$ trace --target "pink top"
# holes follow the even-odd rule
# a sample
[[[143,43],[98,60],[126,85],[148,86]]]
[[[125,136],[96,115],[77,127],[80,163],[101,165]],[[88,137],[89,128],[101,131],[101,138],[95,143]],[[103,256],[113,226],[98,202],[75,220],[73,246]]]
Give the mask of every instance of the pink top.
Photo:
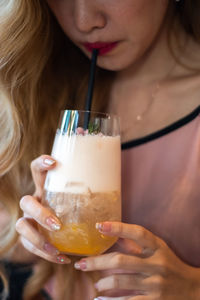
[[[138,140],[123,144],[122,159],[122,188],[123,210],[123,221],[127,223],[133,223],[141,225],[163,239],[178,256],[187,263],[200,268],[200,106],[197,109],[184,118],[160,131]]]

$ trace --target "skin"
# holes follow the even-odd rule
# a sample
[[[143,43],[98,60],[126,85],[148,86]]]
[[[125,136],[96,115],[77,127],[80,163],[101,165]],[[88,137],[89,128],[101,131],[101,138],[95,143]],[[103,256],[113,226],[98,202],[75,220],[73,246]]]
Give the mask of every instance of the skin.
[[[36,187],[35,192],[32,197],[28,195],[23,197],[20,201],[20,208],[24,211],[24,216],[17,221],[16,225],[16,229],[20,235],[20,239],[22,244],[24,248],[38,256],[55,263],[66,264],[71,262],[69,258],[64,255],[60,255],[58,250],[52,245],[48,243],[44,236],[38,231],[38,224],[46,229],[50,231],[56,231],[54,226],[51,224],[55,225],[60,226],[61,224],[58,218],[49,210],[41,205],[39,200],[41,199],[43,187],[47,171],[55,167],[56,163],[54,159],[47,155],[44,155],[31,162],[31,166],[32,176]]]
[[[175,255],[169,248],[164,241],[154,235],[149,231],[142,227],[137,225],[133,225],[117,222],[106,222],[98,225],[100,232],[106,235],[115,236],[122,238],[121,245],[121,252],[114,252],[95,257],[83,259],[76,263],[75,267],[85,272],[95,270],[113,270],[113,274],[101,279],[96,283],[96,287],[99,292],[104,293],[114,290],[124,290],[137,291],[138,296],[117,298],[113,297],[109,299],[120,299],[139,300],[159,299],[166,300],[197,299],[195,294],[196,290],[194,288],[198,283],[199,270],[185,264],[179,259]],[[118,268],[122,271],[119,273],[115,272]],[[107,299],[107,297],[103,297],[99,299]],[[108,294],[113,295],[112,292]],[[138,250],[140,246],[140,251]]]
[[[181,261],[171,250],[164,241],[141,226],[133,224],[127,224],[120,222],[105,222],[96,225],[99,231],[105,235],[120,237],[118,244],[120,250],[98,256],[85,258],[75,263],[75,268],[84,272],[96,271],[110,271],[105,275],[96,283],[95,287],[104,297],[98,299],[111,300],[189,300],[199,299],[200,273],[200,269],[188,265]],[[60,224],[59,220],[48,209],[43,207],[38,200],[41,199],[41,195],[46,174],[47,171],[55,167],[56,163],[50,156],[43,155],[35,160],[30,164],[36,188],[35,192],[33,196],[26,196],[21,199],[20,206],[24,213],[24,217],[19,219],[16,225],[23,246],[29,251],[42,258],[55,263],[66,264],[70,263],[70,259],[64,255],[60,255],[54,247],[50,245],[44,249],[47,242],[43,236],[36,230],[36,225],[38,224],[51,231],[51,227],[47,226],[46,220],[51,216]],[[45,159],[52,160],[53,164],[49,166],[45,163]],[[114,297],[116,291],[121,293],[121,297]],[[126,296],[128,289],[134,297]]]
[[[101,68],[117,71],[110,92],[110,99],[107,110],[118,115],[121,120],[122,143],[149,134],[170,124],[183,117],[199,105],[199,97],[200,75],[177,64],[168,47],[168,30],[173,22],[168,12],[169,0],[127,0],[123,1],[117,0],[58,0],[47,0],[48,4],[53,12],[66,35],[81,49],[86,56],[90,58],[91,54],[83,47],[82,42],[119,42],[116,48],[105,55],[98,56],[97,63]],[[184,46],[180,51],[174,42],[173,48],[178,57],[187,65],[196,68],[200,68],[200,55],[199,46],[187,36],[180,26],[178,30],[180,41]],[[137,116],[145,111],[145,117],[142,122],[133,122]],[[157,101],[152,102],[151,94],[156,94]],[[159,82],[160,89],[155,89]],[[168,100],[173,99],[173,104]],[[188,39],[187,48],[185,44]],[[190,97],[190,103],[187,102]]]
[[[118,46],[109,55],[98,57],[98,65],[103,68],[111,70],[122,70],[130,67],[132,63],[140,59],[148,49],[152,42],[155,38],[161,28],[168,4],[168,0],[156,0],[152,1],[144,0],[137,1],[129,0],[122,1],[118,0],[86,0],[80,0],[76,1],[72,0],[57,1],[53,0],[46,0],[57,19],[60,25],[68,37],[89,57],[92,55],[83,47],[82,43],[87,42],[91,43],[98,42],[119,42]]]
[[[120,115],[123,120],[128,119],[122,123],[127,123],[133,116],[128,117],[120,105],[125,98],[130,105],[128,111],[134,111],[133,107],[137,108],[144,107],[148,104],[148,98],[144,95],[152,89],[152,84],[158,78],[166,76],[166,69],[172,68],[174,61],[166,47],[166,34],[167,24],[165,20],[168,2],[167,0],[108,0],[47,0],[49,5],[67,36],[90,58],[91,54],[83,47],[82,42],[108,42],[119,41],[118,46],[111,52],[104,56],[98,57],[98,65],[106,69],[118,71],[111,93],[110,110]],[[104,234],[116,236],[120,238],[117,251],[81,260],[75,264],[75,268],[85,272],[96,270],[104,271],[95,287],[102,296],[98,299],[124,300],[197,300],[200,296],[200,270],[184,263],[172,252],[165,242],[141,226],[130,224],[105,222],[98,229]],[[55,223],[60,224],[59,220],[48,209],[43,207],[40,203],[46,172],[56,166],[56,162],[50,156],[44,155],[32,161],[31,169],[36,188],[33,196],[24,196],[20,202],[20,206],[24,213],[24,217],[18,220],[16,227],[23,245],[27,250],[44,259],[62,264],[67,264],[71,261],[64,255],[60,255],[54,247],[48,243],[37,229],[37,223],[49,230],[53,230],[47,221],[50,217],[54,218]],[[194,99],[190,106],[184,106],[184,96],[181,91],[189,83],[195,91],[194,87],[200,83],[199,78],[195,76],[196,84],[183,82],[182,78],[186,74],[184,69],[177,68],[178,75],[170,86],[165,82],[167,90],[175,94],[179,93],[183,104],[182,114],[186,113],[185,107],[192,107],[199,103],[199,97]],[[160,121],[156,125],[158,129],[163,119],[166,123],[172,121],[164,112]],[[145,122],[141,127],[136,129],[139,135],[143,133],[142,128],[148,127]],[[135,100],[134,104],[127,92],[131,95],[133,94],[132,86],[134,86]],[[148,113],[150,117],[155,119],[154,109]],[[137,85],[144,94],[137,96]],[[161,103],[166,103],[165,99],[160,94]],[[124,138],[131,139],[133,135],[127,134]],[[120,291],[120,296],[116,297],[116,290]],[[47,163],[46,159],[53,160],[51,164]],[[180,115],[173,115],[174,120]],[[127,290],[131,292],[127,297]],[[177,81],[182,83],[177,86]]]

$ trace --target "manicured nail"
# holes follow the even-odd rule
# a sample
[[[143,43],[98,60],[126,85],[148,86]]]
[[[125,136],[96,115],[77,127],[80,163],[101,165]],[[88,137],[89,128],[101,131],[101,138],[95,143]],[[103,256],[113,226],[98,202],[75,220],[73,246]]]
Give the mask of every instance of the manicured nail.
[[[55,163],[55,160],[51,159],[46,159],[48,158],[44,159],[43,163],[46,165],[51,166]]]
[[[64,264],[68,263],[67,264],[71,262],[71,260],[65,256],[63,255],[59,255],[59,257],[58,255],[56,259],[58,263]]]
[[[53,216],[46,218],[46,223],[50,228],[51,230],[55,231],[59,231],[61,228],[61,224],[59,224],[57,220],[53,217],[51,217]]]
[[[74,265],[75,269],[80,270],[86,270],[87,269],[87,265],[85,260],[81,260],[81,261],[75,263]]]
[[[106,222],[102,223],[96,223],[96,229],[102,232],[110,232],[111,230],[111,224],[109,222]]]
[[[94,300],[104,300],[106,298],[99,297],[98,298],[94,298]]]
[[[52,245],[48,243],[45,243],[43,247],[45,251],[47,251],[49,254],[54,255],[59,255],[59,251]]]

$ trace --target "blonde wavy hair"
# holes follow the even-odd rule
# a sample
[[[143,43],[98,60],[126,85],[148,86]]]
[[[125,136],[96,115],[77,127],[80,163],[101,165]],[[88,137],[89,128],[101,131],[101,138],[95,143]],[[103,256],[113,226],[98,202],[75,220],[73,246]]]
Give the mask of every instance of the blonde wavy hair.
[[[33,193],[34,187],[29,168],[30,162],[36,157],[44,153],[49,153],[57,124],[60,110],[68,108],[84,109],[84,97],[86,93],[89,67],[89,62],[79,50],[69,41],[56,22],[44,0],[0,0],[0,142],[0,203],[10,216],[10,223],[0,232],[0,254],[3,259],[9,250],[13,248],[17,241],[18,237],[15,231],[15,224],[21,213],[19,207],[19,200],[22,195]],[[41,260],[25,287],[24,294],[24,299],[38,299],[39,291],[53,274],[57,273],[59,278],[66,281],[60,289],[60,299],[69,299],[74,286],[68,281],[78,276],[77,272],[65,266],[60,266]],[[199,1],[182,0],[177,5],[175,11],[186,31],[194,37],[199,39],[200,33],[199,15],[200,5]],[[109,86],[108,82],[112,82],[113,73],[98,69],[97,74],[96,84],[92,110],[104,111],[106,107],[106,100],[109,94]],[[0,271],[6,288],[8,288],[4,273]]]
[[[34,188],[29,168],[30,162],[36,157],[44,153],[49,153],[52,143],[60,112],[63,109],[77,108],[84,109],[84,97],[86,93],[89,65],[88,61],[68,40],[57,24],[44,1],[34,0],[6,0],[0,2],[0,129],[0,175],[0,187],[1,203],[10,216],[10,223],[1,231],[0,242],[0,254],[2,258],[14,246],[18,238],[15,229],[15,224],[21,213],[19,207],[19,200],[22,195],[33,193]],[[34,274],[28,283],[24,293],[24,299],[32,299],[40,290],[51,274],[62,268],[41,260]],[[103,112],[106,95],[102,93],[100,85],[102,101],[96,101],[94,96],[93,109]],[[60,299],[64,299],[65,291],[60,291]],[[70,288],[66,288],[69,294],[72,287],[69,283]],[[101,76],[102,71],[98,71],[97,77]],[[67,270],[67,274],[72,271]]]

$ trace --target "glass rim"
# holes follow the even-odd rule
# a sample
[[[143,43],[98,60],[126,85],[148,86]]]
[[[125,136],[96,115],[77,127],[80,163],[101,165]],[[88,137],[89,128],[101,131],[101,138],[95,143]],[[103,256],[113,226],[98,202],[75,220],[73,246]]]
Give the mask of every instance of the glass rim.
[[[99,115],[100,119],[102,115],[102,118],[115,118],[120,119],[120,118],[117,114],[111,113],[107,113],[89,110],[75,109],[64,109],[62,110],[61,110],[60,114],[61,114],[67,111],[76,112],[83,113],[94,114]]]

